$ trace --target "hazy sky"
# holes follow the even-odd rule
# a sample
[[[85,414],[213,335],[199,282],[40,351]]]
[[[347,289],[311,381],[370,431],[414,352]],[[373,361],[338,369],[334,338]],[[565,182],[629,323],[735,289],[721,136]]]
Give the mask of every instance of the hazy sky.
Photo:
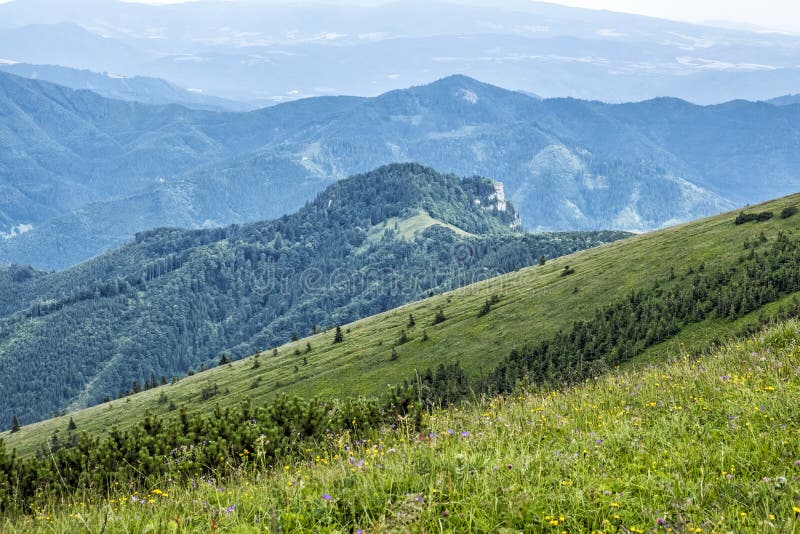
[[[554,0],[553,3],[596,9],[603,9],[692,22],[715,21],[726,21],[788,31],[800,32],[800,4],[795,0],[763,0],[759,1],[747,0]]]
[[[693,22],[714,21],[728,21],[737,23],[787,31],[800,32],[800,3],[796,0],[610,0],[549,0],[553,3],[596,9],[603,9]],[[382,0],[340,0],[344,3],[376,3]],[[137,0],[150,3],[168,3],[187,0]],[[338,0],[326,0],[332,4]],[[275,0],[260,0],[267,3]]]
[[[800,33],[800,5],[797,0],[606,0],[548,0],[554,3],[596,9],[604,9],[693,22],[716,21],[726,21],[746,25],[751,25],[780,30]],[[327,3],[361,4],[383,3],[388,0],[321,0]],[[289,3],[293,2],[310,3],[315,0],[247,0],[268,3]],[[192,0],[126,0],[152,4],[173,3]],[[473,4],[477,0],[466,0]],[[0,0],[1,4],[10,0]],[[492,4],[490,0],[483,3]],[[456,3],[460,0],[450,0]]]

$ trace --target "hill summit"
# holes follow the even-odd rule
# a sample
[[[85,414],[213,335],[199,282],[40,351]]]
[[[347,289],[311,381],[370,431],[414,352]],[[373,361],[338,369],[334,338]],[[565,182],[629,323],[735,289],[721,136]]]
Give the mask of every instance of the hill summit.
[[[234,359],[418,299],[537,262],[540,256],[554,257],[623,237],[624,232],[529,235],[521,231],[515,207],[504,199],[501,183],[478,177],[462,179],[415,164],[394,164],[340,181],[328,188],[296,213],[271,221],[207,230],[157,229],[137,234],[134,240],[121,248],[62,272],[46,273],[17,265],[0,271],[0,389],[6,393],[0,421],[10,421],[13,414],[25,423],[152,386],[191,371],[215,366],[221,358]]]

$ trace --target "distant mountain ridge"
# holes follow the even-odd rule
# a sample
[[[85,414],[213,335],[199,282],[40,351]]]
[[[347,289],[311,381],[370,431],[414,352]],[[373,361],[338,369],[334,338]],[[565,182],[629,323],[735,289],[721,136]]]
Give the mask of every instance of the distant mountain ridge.
[[[14,413],[26,421],[38,420],[65,409],[89,405],[139,386],[152,376],[167,377],[214,364],[222,354],[235,358],[284,343],[292,337],[374,314],[422,297],[536,263],[542,255],[551,258],[625,237],[621,232],[577,233],[532,235],[521,232],[515,207],[499,195],[499,184],[484,178],[460,178],[414,164],[395,164],[334,183],[296,213],[266,222],[195,231],[162,228],[141,233],[125,246],[59,273],[45,273],[17,265],[0,270],[0,389],[4,396],[0,420],[9,420]]]
[[[776,94],[796,92],[800,82],[796,53],[800,39],[795,35],[771,34],[522,0],[495,2],[487,0],[411,0],[359,3],[211,0],[160,5],[108,0],[17,0],[0,4],[0,59],[165,78],[184,87],[202,88],[206,93],[267,105],[303,97],[342,94],[373,96],[398,88],[424,84],[457,72],[501,86],[529,91],[545,97],[571,97],[616,102],[637,101],[671,94],[704,105],[735,99],[765,100]]]
[[[293,211],[336,180],[390,163],[414,161],[460,175],[484,175],[503,182],[507,196],[519,210],[523,226],[531,230],[610,229],[644,231],[716,213],[741,205],[790,193],[800,186],[800,108],[736,101],[716,106],[698,106],[676,99],[663,98],[638,103],[615,105],[569,99],[536,99],[461,76],[452,76],[429,85],[390,92],[375,98],[325,97],[303,100],[245,113],[218,113],[115,101],[45,83],[0,73],[0,108],[8,118],[0,126],[0,233],[0,262],[28,264],[44,269],[63,268],[121,244],[136,232],[159,226],[208,227],[266,219]]]
[[[162,79],[140,76],[127,77],[76,69],[54,65],[36,65],[24,63],[16,63],[4,64],[0,61],[0,70],[23,77],[50,82],[77,90],[90,90],[104,97],[153,105],[179,104],[193,109],[215,111],[247,111],[257,108],[255,106],[218,97],[205,95],[200,92],[185,89]]]
[[[800,104],[800,93],[798,94],[786,95],[774,98],[767,101],[769,103],[775,105],[783,106],[787,105]]]

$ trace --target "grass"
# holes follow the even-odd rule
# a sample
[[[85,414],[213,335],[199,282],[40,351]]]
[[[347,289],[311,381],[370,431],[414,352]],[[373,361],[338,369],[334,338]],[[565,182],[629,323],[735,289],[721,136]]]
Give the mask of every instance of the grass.
[[[445,223],[434,218],[427,212],[423,210],[416,210],[416,214],[403,218],[395,217],[387,220],[371,228],[368,237],[368,243],[380,241],[388,230],[395,231],[397,236],[401,239],[409,241],[413,239],[431,226],[441,226],[450,230],[456,234],[463,237],[475,237],[475,235],[467,232],[460,228],[451,224]]]
[[[689,283],[688,268],[704,262],[708,269],[733,264],[743,252],[744,240],[757,241],[762,232],[769,240],[780,231],[796,233],[799,219],[777,217],[765,222],[734,225],[735,213],[729,213],[594,248],[496,278],[483,281],[344,326],[344,343],[334,344],[332,330],[280,347],[276,358],[269,350],[258,357],[259,367],[254,369],[252,357],[182,379],[177,383],[31,425],[14,434],[0,434],[10,448],[16,448],[22,456],[33,454],[57,430],[63,435],[72,416],[80,432],[103,433],[114,425],[123,427],[136,421],[143,413],[168,414],[171,406],[185,405],[190,411],[208,411],[216,404],[233,405],[248,397],[255,403],[265,403],[279,393],[329,397],[382,395],[388,386],[413,377],[416,371],[455,361],[473,375],[490,370],[513,349],[568,327],[576,320],[590,318],[598,308],[638,287],[647,287],[655,283]],[[710,340],[727,338],[743,321],[754,321],[753,315],[736,323],[710,320],[691,327],[666,343],[649,349],[640,361],[657,362],[683,342],[689,349],[699,351],[708,346]],[[772,210],[776,213],[787,207],[800,205],[800,195],[794,195],[750,208],[754,211]],[[482,305],[493,293],[501,296],[488,315],[477,317]],[[391,351],[405,329],[410,341],[396,348],[398,359],[391,360]],[[219,394],[202,400],[201,391],[216,384]],[[447,320],[434,326],[432,321],[438,310],[444,310]],[[567,277],[560,276],[567,264],[576,272]],[[415,317],[416,327],[408,328],[409,314]],[[673,282],[667,280],[671,268],[678,275]],[[304,353],[310,342],[312,351]],[[423,342],[423,330],[429,339]]]
[[[800,532],[800,321],[787,321],[746,340],[733,342],[698,360],[680,353],[668,362],[633,370],[623,370],[563,391],[534,391],[505,398],[488,399],[459,409],[437,411],[428,418],[424,435],[387,427],[362,443],[352,442],[347,435],[331,436],[294,463],[270,469],[241,469],[226,481],[206,479],[174,483],[167,480],[147,494],[132,495],[123,488],[111,495],[86,494],[46,500],[32,517],[0,521],[0,530],[11,532],[265,532],[627,532]],[[258,465],[258,451],[245,451]]]

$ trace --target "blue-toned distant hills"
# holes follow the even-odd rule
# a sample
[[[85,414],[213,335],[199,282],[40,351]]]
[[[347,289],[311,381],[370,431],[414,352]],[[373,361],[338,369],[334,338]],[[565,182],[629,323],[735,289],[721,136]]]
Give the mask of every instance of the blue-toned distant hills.
[[[617,102],[672,96],[707,105],[735,99],[763,100],[800,91],[800,68],[796,60],[800,36],[699,25],[640,16],[521,0],[426,0],[315,2],[222,0],[157,5],[109,0],[14,0],[0,5],[0,59],[37,64],[52,64],[130,76],[141,75],[166,79],[182,87],[202,89],[205,93],[264,105],[302,97],[338,94],[374,96],[393,89],[428,83],[456,72],[506,88],[529,91],[544,97],[572,97]]]
[[[618,105],[569,99],[538,99],[456,75],[428,85],[393,91],[374,98],[328,97],[308,99],[245,113],[224,113],[193,110],[179,106],[151,106],[103,98],[96,94],[0,73],[0,262],[23,263],[46,269],[62,268],[121,244],[136,232],[158,226],[205,227],[266,219],[293,211],[335,180],[391,162],[414,161],[460,175],[480,174],[504,182],[506,195],[517,205],[524,227],[535,230],[651,229],[796,191],[800,183],[800,107],[738,101],[706,107],[668,98]]]
[[[162,79],[142,76],[122,76],[54,65],[38,65],[23,63],[0,64],[0,70],[23,77],[49,82],[78,90],[90,90],[104,97],[155,105],[179,104],[193,109],[219,111],[248,111],[258,107],[253,105],[204,94],[199,91],[188,90]]]

